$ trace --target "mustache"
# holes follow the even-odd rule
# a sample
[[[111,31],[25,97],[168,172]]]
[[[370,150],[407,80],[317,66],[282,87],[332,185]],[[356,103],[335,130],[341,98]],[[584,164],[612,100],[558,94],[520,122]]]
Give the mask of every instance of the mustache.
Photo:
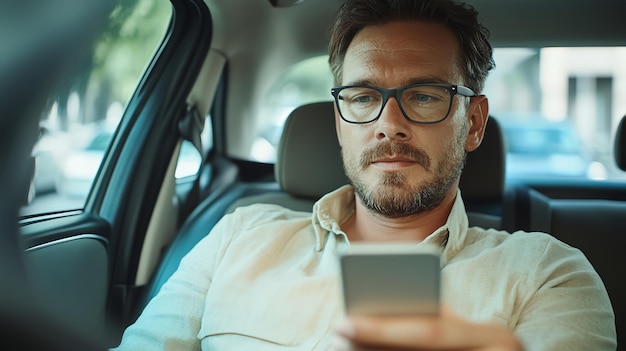
[[[376,159],[392,155],[404,157],[416,162],[426,169],[427,171],[430,170],[431,162],[430,157],[421,149],[409,144],[402,143],[386,142],[365,150],[362,155],[360,161],[360,167],[365,168]]]

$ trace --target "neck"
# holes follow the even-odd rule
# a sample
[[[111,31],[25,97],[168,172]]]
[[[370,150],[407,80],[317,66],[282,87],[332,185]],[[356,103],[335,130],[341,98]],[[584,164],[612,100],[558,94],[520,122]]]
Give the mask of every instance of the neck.
[[[385,217],[365,207],[357,196],[356,202],[356,210],[354,215],[346,222],[342,225],[342,229],[346,232],[350,241],[383,242],[421,242],[437,229],[445,224],[450,213],[456,197],[456,189],[452,189],[455,191],[449,191],[442,203],[433,210],[408,216],[396,218],[391,218]]]

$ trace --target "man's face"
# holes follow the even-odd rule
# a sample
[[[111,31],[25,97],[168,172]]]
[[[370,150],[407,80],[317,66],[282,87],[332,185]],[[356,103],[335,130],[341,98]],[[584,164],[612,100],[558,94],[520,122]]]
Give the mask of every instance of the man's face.
[[[387,217],[396,218],[431,210],[440,204],[446,196],[454,196],[465,158],[465,147],[469,124],[466,111],[467,97],[456,96],[448,118],[437,124],[417,124],[405,119],[394,97],[388,101],[379,119],[367,124],[350,124],[340,119],[336,110],[337,129],[346,173],[354,186],[357,194],[366,207]],[[443,25],[428,23],[397,22],[383,25],[366,27],[355,36],[346,53],[343,68],[343,85],[369,85],[387,88],[395,88],[416,83],[445,83],[463,85],[460,63],[459,44],[453,32]]]

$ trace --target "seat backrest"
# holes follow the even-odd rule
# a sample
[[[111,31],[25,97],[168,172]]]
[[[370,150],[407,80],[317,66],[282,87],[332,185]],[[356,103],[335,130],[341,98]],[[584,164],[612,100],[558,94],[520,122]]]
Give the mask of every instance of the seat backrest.
[[[241,199],[233,203],[229,211],[240,206],[255,203],[269,203],[278,204],[295,210],[306,211],[311,211],[313,203],[325,194],[348,183],[343,167],[339,144],[335,130],[333,106],[332,102],[321,102],[301,106],[292,111],[285,123],[279,144],[275,169],[275,177],[281,192],[269,192]]]
[[[297,210],[310,211],[314,202],[327,193],[343,185],[348,183],[343,167],[340,150],[335,129],[333,102],[329,101],[309,104],[298,107],[287,118],[280,141],[275,171],[276,178],[282,192],[265,193],[237,200],[231,205],[229,212],[237,207],[254,203],[270,203],[282,205]],[[490,118],[485,131],[485,137],[481,145],[476,151],[469,153],[462,177],[460,187],[473,224],[500,228],[500,214],[503,197],[505,165],[505,149],[502,131],[497,120]]]
[[[275,169],[275,175],[282,191],[297,197],[318,198],[348,182],[344,172],[340,149],[335,128],[333,105],[330,101],[306,105],[296,108],[286,120],[279,144]]]

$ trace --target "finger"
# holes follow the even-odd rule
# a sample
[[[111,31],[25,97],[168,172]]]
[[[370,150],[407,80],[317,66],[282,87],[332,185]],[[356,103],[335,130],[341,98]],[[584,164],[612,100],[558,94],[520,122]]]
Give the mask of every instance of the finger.
[[[335,335],[331,341],[330,349],[328,350],[333,351],[351,351],[352,349],[351,341],[343,336],[339,335],[340,334],[335,334]]]
[[[497,345],[512,350],[519,349],[519,345],[511,331],[495,326],[470,323],[444,313],[441,318],[437,317],[354,317],[349,320],[352,330],[351,334],[344,335],[355,343],[370,345],[410,348],[450,349],[455,348],[478,349],[483,348],[487,349]]]
[[[342,329],[346,337],[359,344],[379,346],[402,347],[425,347],[432,343],[435,338],[432,334],[436,331],[432,325],[433,321],[424,321],[414,318],[395,317],[391,318],[387,317],[373,317],[359,316],[349,318]]]

